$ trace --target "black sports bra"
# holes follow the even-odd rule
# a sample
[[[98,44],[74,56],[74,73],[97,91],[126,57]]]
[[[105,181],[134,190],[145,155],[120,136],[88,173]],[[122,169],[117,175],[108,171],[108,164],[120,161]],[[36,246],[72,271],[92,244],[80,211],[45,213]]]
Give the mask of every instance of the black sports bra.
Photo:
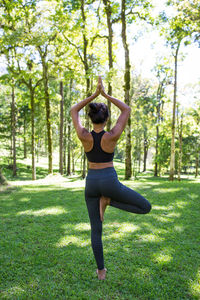
[[[114,151],[113,153],[109,153],[102,150],[101,145],[101,141],[102,137],[105,132],[104,130],[98,133],[96,133],[93,129],[91,133],[93,137],[93,147],[91,151],[85,153],[87,157],[89,162],[94,162],[98,163],[109,162],[113,161],[114,155]]]

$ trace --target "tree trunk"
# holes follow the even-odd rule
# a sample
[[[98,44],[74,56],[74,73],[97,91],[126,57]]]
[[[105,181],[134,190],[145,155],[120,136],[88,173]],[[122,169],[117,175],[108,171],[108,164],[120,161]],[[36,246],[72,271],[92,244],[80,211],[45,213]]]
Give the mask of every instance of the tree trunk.
[[[15,98],[15,93],[14,86],[12,86],[12,103],[11,107],[12,123],[12,143],[13,149],[12,153],[13,163],[13,176],[15,177],[17,174],[16,157],[16,115]]]
[[[156,147],[155,151],[156,149],[155,158],[155,163],[154,176],[157,177],[158,177],[158,164],[157,160],[158,154],[158,147],[159,133],[159,124],[157,124],[156,127]]]
[[[75,157],[73,147],[72,148],[72,173],[75,174]]]
[[[36,172],[35,155],[35,106],[34,95],[34,91],[32,87],[32,83],[30,78],[30,88],[31,106],[31,144],[32,162],[32,180],[36,180]]]
[[[48,172],[49,174],[53,173],[52,151],[52,136],[51,119],[50,100],[48,84],[48,66],[45,60],[47,55],[47,51],[43,54],[41,49],[39,46],[39,51],[42,62],[43,72],[43,77],[44,93],[45,99],[46,115],[47,133],[48,152]]]
[[[65,105],[65,110],[64,125],[64,131],[63,146],[63,165],[65,175],[66,173],[66,168],[67,170],[66,165],[66,154],[67,138],[67,129],[66,122],[67,124],[67,119],[66,112],[67,114],[66,110],[66,106]]]
[[[127,1],[123,0],[121,2],[121,11],[122,31],[122,37],[123,45],[125,53],[125,65],[124,84],[125,98],[125,102],[129,107],[130,105],[130,67],[129,50],[127,42],[126,29],[126,18],[125,14],[126,8],[126,2]],[[125,160],[125,179],[129,179],[131,176],[132,171],[131,162],[131,117],[129,117],[127,126],[126,127],[126,147],[125,151],[126,155]]]
[[[143,172],[146,172],[146,166],[148,151],[148,142],[146,138],[144,140],[144,161]]]
[[[156,108],[157,115],[156,130],[156,144],[155,151],[156,149],[155,157],[155,161],[154,176],[157,177],[158,177],[158,160],[157,162],[158,154],[158,150],[159,132],[159,128],[161,117],[160,113],[161,107],[161,99],[163,91],[163,80],[159,85],[157,91],[157,103],[158,101]]]
[[[68,153],[67,156],[67,175],[71,175],[71,116],[69,113],[68,118],[68,124],[67,141],[67,148],[68,146],[67,153]],[[70,97],[69,102],[69,106],[71,106],[72,100],[72,92],[73,80],[71,77],[70,82],[70,89],[69,87],[70,94],[69,99]]]
[[[83,33],[82,31],[83,43],[83,63],[85,71],[86,85],[86,96],[89,97],[90,95],[90,86],[89,69],[87,53],[88,41],[86,35],[86,30],[85,23],[86,25],[85,7],[85,0],[81,0],[81,11],[83,23],[82,27]],[[82,174],[82,178],[85,178],[86,174],[86,157],[84,152],[83,157],[83,163]],[[88,111],[88,107],[85,107],[85,116],[86,114],[85,122],[85,126],[89,131],[89,122]]]
[[[67,146],[68,144],[67,148],[68,147],[67,151],[68,155],[67,156],[67,175],[71,175],[71,123],[69,119],[68,128],[68,141]]]
[[[24,112],[24,159],[28,158],[27,157],[27,150],[26,135],[26,112]]]
[[[176,52],[174,57],[175,59],[175,64],[174,81],[174,89],[173,106],[172,124],[171,131],[172,129],[171,147],[170,168],[170,171],[169,180],[172,181],[174,180],[175,166],[175,120],[176,104],[177,86],[177,69],[178,53],[180,46],[180,41],[177,46]]]
[[[195,165],[195,177],[198,177],[199,173],[199,152],[198,150],[196,154]]]
[[[108,36],[108,49],[109,67],[110,74],[113,68],[113,52],[112,48],[113,38],[113,33],[111,17],[112,11],[110,3],[110,0],[103,0],[104,5],[107,18]],[[107,122],[107,131],[110,131],[111,127],[111,103],[108,99],[107,103],[110,114],[110,116]],[[111,78],[109,75],[108,90],[108,94],[112,96],[112,87]]]
[[[64,105],[64,98],[63,87],[63,83],[61,80],[60,85],[60,93],[61,97],[60,104],[60,130],[59,147],[59,171],[62,176],[63,174],[63,133],[64,117],[64,109],[63,111]]]
[[[182,140],[183,124],[183,114],[181,114],[180,128],[179,126],[178,113],[178,108],[177,110],[177,119],[178,129],[179,145],[179,149],[178,164],[178,178],[179,182],[181,180],[181,176],[182,162]]]

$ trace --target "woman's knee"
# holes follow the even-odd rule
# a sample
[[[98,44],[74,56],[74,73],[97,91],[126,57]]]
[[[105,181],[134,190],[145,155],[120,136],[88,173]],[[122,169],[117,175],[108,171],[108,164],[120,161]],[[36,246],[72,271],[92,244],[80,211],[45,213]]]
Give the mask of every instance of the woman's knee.
[[[144,214],[146,214],[150,212],[152,207],[150,203],[147,201],[143,210],[144,212]]]

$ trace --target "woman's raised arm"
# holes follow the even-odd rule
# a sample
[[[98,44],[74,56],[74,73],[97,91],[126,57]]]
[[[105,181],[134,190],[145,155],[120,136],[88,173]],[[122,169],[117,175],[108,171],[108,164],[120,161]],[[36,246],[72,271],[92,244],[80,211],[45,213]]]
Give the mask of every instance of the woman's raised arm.
[[[105,92],[101,78],[99,80],[101,83],[101,92],[102,96],[103,96],[110,101],[121,110],[121,113],[117,121],[115,126],[111,129],[110,133],[112,138],[112,140],[117,141],[119,138],[125,127],[127,122],[130,115],[131,108],[126,104],[118,99],[115,98],[105,93]]]
[[[100,94],[100,84],[98,80],[98,82],[97,88],[95,92],[95,93],[87,98],[76,104],[72,106],[70,111],[73,123],[74,126],[78,136],[80,140],[85,140],[87,137],[88,132],[82,125],[79,116],[79,111],[94,99]]]

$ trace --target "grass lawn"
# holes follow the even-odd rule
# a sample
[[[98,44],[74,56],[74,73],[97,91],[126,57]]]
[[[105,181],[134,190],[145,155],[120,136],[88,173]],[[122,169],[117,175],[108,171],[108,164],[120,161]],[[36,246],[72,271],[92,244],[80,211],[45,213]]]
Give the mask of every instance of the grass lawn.
[[[84,180],[55,176],[51,176],[46,179],[40,179],[35,182],[23,181],[13,190],[0,193],[0,299],[128,299],[200,299],[200,220],[199,216],[200,206],[200,181],[196,180],[186,179],[181,182],[169,182],[165,179],[156,179],[150,176],[141,177],[136,181],[123,181],[123,183],[134,189],[149,199],[152,205],[152,211],[147,215],[136,215],[109,207],[106,212],[103,230],[105,265],[108,270],[106,281],[98,281],[95,271],[96,267],[90,243],[90,231],[89,220],[84,199]],[[121,179],[124,172],[120,172]]]

